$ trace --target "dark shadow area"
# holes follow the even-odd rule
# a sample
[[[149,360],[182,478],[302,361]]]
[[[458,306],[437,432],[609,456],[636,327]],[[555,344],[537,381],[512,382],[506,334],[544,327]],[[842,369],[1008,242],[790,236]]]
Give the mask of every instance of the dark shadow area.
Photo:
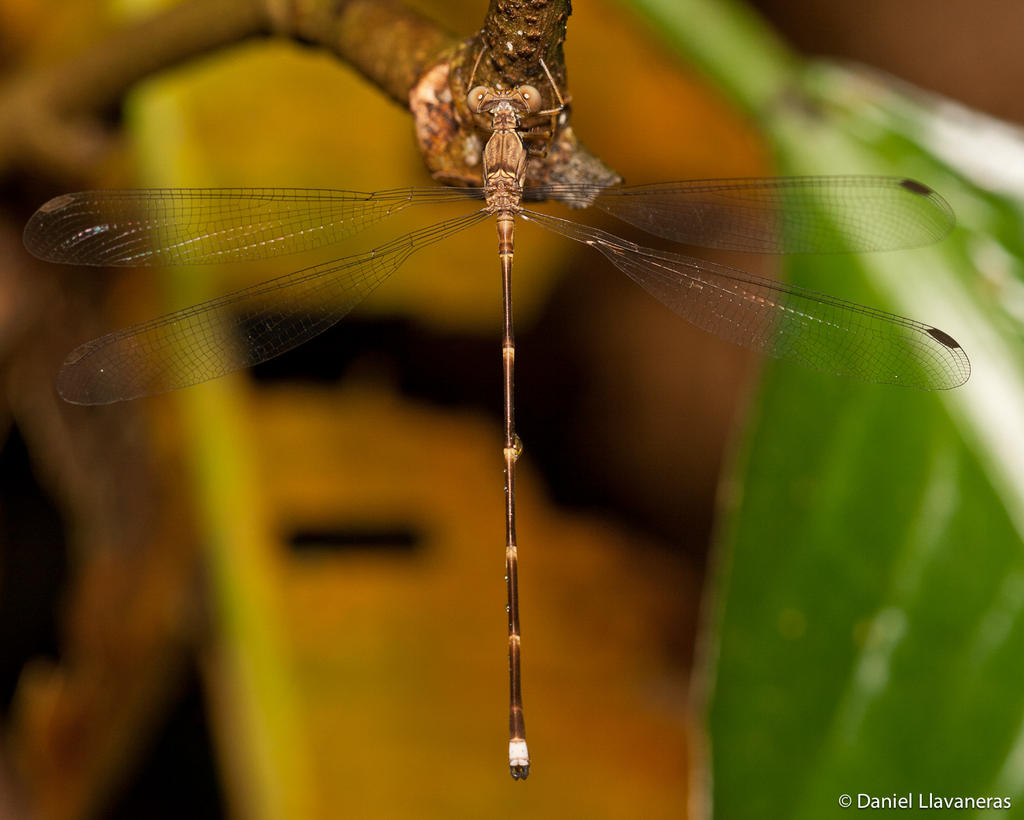
[[[179,698],[169,706],[163,725],[158,728],[151,743],[129,781],[119,793],[117,801],[104,816],[108,820],[178,820],[183,817],[198,820],[218,820],[227,816],[213,752],[212,740],[203,700],[203,693],[198,675],[193,668],[186,676]]]
[[[17,428],[11,428],[0,452],[0,693],[6,715],[24,663],[35,657],[57,658],[58,654],[58,611],[68,573],[68,560],[62,520],[54,504],[35,480],[25,442]]]
[[[420,551],[423,543],[421,535],[410,528],[381,529],[368,527],[363,529],[354,529],[350,527],[345,529],[303,529],[291,533],[286,540],[292,552],[300,554],[323,553],[366,552],[399,554],[412,554]]]

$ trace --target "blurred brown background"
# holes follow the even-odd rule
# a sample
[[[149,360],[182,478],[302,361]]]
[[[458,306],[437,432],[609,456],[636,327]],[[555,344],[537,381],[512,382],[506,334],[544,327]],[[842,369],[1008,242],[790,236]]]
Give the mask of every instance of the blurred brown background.
[[[1024,76],[1024,56],[1021,51],[1019,36],[1024,24],[1024,8],[1012,0],[951,0],[937,4],[921,0],[867,0],[857,5],[809,0],[755,0],[752,4],[802,53],[857,61],[883,70],[919,86],[944,94],[969,106],[1016,123],[1024,123],[1024,100],[1014,92],[1015,83]]]

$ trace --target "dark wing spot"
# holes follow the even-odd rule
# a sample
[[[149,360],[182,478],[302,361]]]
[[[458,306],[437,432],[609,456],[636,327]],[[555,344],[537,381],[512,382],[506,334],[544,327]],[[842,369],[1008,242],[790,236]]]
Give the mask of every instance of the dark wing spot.
[[[945,346],[952,349],[961,349],[959,343],[948,334],[941,330],[930,326],[927,331],[928,334]]]
[[[915,194],[926,196],[933,194],[934,192],[931,188],[917,181],[909,179],[902,179],[899,184],[905,189]]]

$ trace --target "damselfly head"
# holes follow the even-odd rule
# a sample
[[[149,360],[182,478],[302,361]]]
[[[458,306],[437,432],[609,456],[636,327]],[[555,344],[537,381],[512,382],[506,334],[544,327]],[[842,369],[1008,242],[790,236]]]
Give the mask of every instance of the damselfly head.
[[[486,86],[481,85],[473,88],[467,95],[467,106],[473,114],[488,113],[499,108],[502,103],[506,106],[505,110],[510,110],[520,113],[536,113],[542,109],[542,101],[540,93],[533,85],[526,85],[518,86],[510,90],[495,90]]]
[[[542,102],[540,93],[533,85],[524,85],[516,88],[512,92],[522,103],[528,113],[535,113],[541,110]]]
[[[483,103],[492,93],[486,86],[477,86],[470,91],[467,96],[467,106],[472,113],[481,113]]]

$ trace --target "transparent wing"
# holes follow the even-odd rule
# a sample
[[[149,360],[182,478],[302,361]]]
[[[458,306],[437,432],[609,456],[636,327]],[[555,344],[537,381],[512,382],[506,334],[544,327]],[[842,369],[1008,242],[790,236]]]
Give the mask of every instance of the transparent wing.
[[[760,253],[815,253],[893,250],[926,245],[944,238],[955,225],[955,216],[945,200],[928,186],[905,178],[862,176],[702,180],[604,188],[591,185],[556,184],[533,187],[529,192],[530,199],[552,198],[597,207],[648,232],[683,244]]]
[[[24,233],[25,246],[37,257],[59,263],[111,266],[134,266],[160,264],[200,264],[224,261],[259,259],[311,249],[339,241],[411,205],[463,200],[480,194],[472,189],[430,188],[408,188],[368,193],[332,190],[269,188],[147,189],[90,191],[62,195],[48,201],[30,218]]]
[[[78,347],[66,359],[57,377],[58,392],[69,402],[79,404],[106,404],[186,387],[265,361],[293,348],[331,327],[393,272],[414,252],[487,219],[487,212],[478,211],[406,235],[366,253],[301,270],[99,338]]]
[[[925,389],[949,389],[963,384],[970,375],[970,362],[959,344],[945,332],[919,322],[754,275],[740,270],[702,260],[641,247],[599,230],[528,210],[521,216],[554,232],[593,247],[660,301],[695,325],[733,343],[777,358],[792,360],[821,371],[879,383],[889,383]]]

